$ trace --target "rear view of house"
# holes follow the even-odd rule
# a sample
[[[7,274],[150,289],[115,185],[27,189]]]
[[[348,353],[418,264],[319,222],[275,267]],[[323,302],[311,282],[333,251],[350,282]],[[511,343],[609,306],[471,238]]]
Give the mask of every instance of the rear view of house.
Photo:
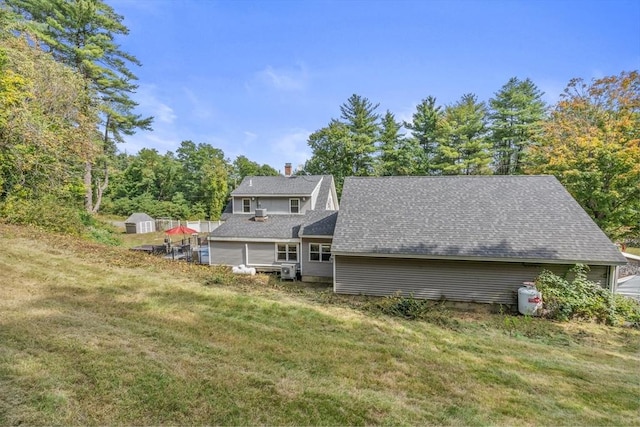
[[[304,280],[321,280],[330,281],[332,276],[331,244],[338,206],[337,195],[332,176],[247,176],[231,194],[231,199],[223,217],[224,222],[208,236],[211,264],[235,266],[243,264],[261,271],[281,271],[284,266],[294,274],[299,271]]]
[[[590,266],[590,279],[612,288],[616,278],[616,266],[627,263],[619,251],[557,180],[550,176],[456,176],[452,177],[415,177],[347,178],[344,184],[341,208],[335,228],[332,249],[334,260],[334,291],[338,293],[373,295],[391,295],[398,292],[405,296],[428,299],[511,304],[515,302],[515,293],[524,281],[532,281],[544,268],[562,275],[578,262]]]

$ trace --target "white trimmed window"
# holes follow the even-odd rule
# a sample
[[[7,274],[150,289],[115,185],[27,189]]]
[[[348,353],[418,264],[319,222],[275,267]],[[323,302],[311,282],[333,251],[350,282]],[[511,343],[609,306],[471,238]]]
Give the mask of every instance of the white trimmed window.
[[[277,261],[298,261],[297,251],[298,252],[297,248],[297,244],[285,244],[280,243],[276,244],[277,254]]]
[[[251,211],[251,199],[247,198],[243,198],[242,201],[242,212],[245,213],[250,213]]]
[[[300,213],[300,199],[296,199],[298,198],[294,199],[290,199],[290,213],[295,214]]]
[[[331,244],[325,243],[309,243],[309,261],[316,262],[329,262],[331,258]]]

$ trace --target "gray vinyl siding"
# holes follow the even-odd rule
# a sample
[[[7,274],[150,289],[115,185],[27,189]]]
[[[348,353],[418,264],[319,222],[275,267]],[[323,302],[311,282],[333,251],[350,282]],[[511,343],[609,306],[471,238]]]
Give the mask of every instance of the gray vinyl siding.
[[[309,261],[309,243],[331,243],[333,239],[311,239],[303,238],[301,245],[301,258],[300,262],[301,274],[304,280],[304,276],[319,277],[332,278],[333,274],[333,262],[325,262]]]
[[[248,262],[248,266],[263,265],[273,265],[275,262],[275,243],[268,242],[262,243],[253,242],[248,244],[249,251]]]
[[[289,214],[290,205],[289,204],[289,199],[294,198],[299,199],[300,213],[303,213],[312,208],[311,203],[311,198],[307,196],[282,196],[284,197],[253,197],[254,200],[251,200],[251,213],[254,213],[256,208],[263,208],[267,209],[267,215],[274,214]],[[233,202],[233,213],[242,213],[242,200],[247,198],[252,199],[252,197],[234,197]],[[303,197],[306,199],[303,201]]]
[[[209,241],[210,253],[210,265],[223,265],[236,266],[241,264],[245,264],[245,242],[231,242]]]
[[[541,264],[529,265],[521,263],[434,260],[391,258],[334,256],[335,267],[334,289],[336,293],[381,296],[392,295],[397,292],[404,296],[426,299],[446,299],[452,301],[513,304],[517,302],[517,291],[524,281],[532,281],[544,268],[560,275],[565,274],[573,265]],[[592,266],[588,278],[606,287],[608,272],[608,266]]]
[[[278,266],[283,263],[292,263],[293,261],[288,262],[286,261],[281,262],[276,260],[276,242],[237,242],[209,241],[210,251],[210,264],[215,265],[220,265],[237,266],[241,264],[251,267],[261,268],[260,267]],[[300,250],[298,243],[298,251]],[[267,271],[271,270],[267,267]]]

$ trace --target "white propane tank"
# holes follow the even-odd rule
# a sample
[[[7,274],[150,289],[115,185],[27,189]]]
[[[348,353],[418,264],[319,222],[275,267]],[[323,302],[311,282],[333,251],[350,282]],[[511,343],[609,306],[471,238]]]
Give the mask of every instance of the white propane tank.
[[[520,287],[518,291],[518,311],[524,315],[537,315],[542,306],[542,294],[535,287],[533,283],[529,282],[525,282],[523,287]]]

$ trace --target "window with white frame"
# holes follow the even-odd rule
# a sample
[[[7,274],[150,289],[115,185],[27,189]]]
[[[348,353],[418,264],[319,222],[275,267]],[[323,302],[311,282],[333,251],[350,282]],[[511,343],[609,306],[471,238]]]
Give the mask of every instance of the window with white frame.
[[[251,199],[247,198],[243,198],[245,199],[242,199],[242,212],[245,213],[250,213],[251,211]]]
[[[300,213],[300,199],[296,199],[290,199],[290,213],[296,213],[294,214]]]
[[[298,261],[297,252],[298,252],[297,248],[297,244],[287,244],[279,243],[275,246],[277,246],[277,261]]]
[[[329,262],[331,258],[331,244],[327,243],[309,243],[309,260],[317,262]]]

